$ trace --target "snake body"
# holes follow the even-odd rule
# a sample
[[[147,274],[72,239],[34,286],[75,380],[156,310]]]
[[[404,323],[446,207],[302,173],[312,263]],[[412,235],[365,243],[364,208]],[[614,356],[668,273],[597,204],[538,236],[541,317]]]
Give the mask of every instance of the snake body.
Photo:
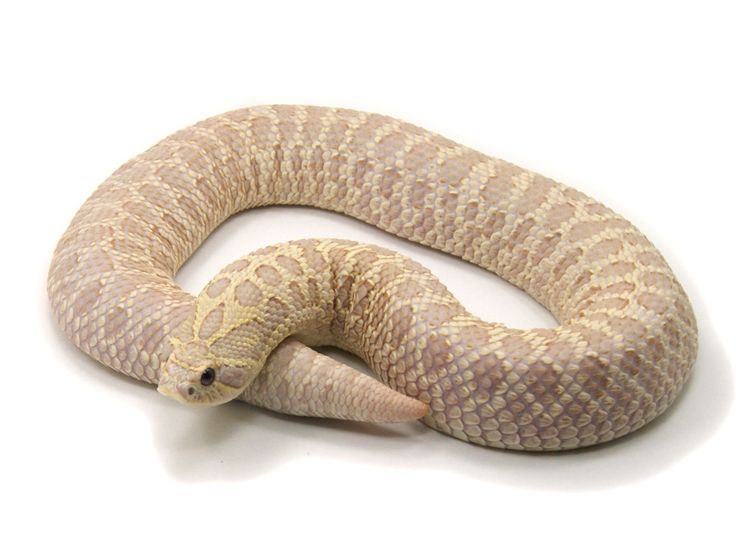
[[[161,391],[189,404],[216,404],[236,397],[282,412],[382,421],[421,418],[429,427],[480,445],[527,450],[560,450],[592,445],[623,436],[652,420],[672,403],[689,375],[697,353],[697,328],[689,300],[661,254],[631,223],[581,192],[391,117],[349,110],[302,106],[260,106],[219,115],[175,133],[120,167],[83,204],[55,249],[47,288],[55,317],[66,335],[82,350],[104,364],[137,379],[158,384]],[[238,260],[220,272],[196,299],[172,281],[176,271],[213,229],[237,211],[274,204],[311,206],[346,214],[397,235],[454,255],[495,273],[529,293],[553,313],[560,325],[553,329],[517,330],[471,316],[426,269],[399,254],[368,245],[336,240],[305,240],[273,246]],[[384,385],[313,351],[306,345],[334,344],[362,356]]]

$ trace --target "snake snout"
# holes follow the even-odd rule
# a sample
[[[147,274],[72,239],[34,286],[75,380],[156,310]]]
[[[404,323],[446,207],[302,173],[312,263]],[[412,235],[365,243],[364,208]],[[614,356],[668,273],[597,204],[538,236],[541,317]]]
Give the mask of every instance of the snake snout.
[[[175,399],[179,402],[187,405],[208,404],[209,401],[205,400],[201,396],[195,383],[188,381],[177,382],[163,378],[158,386],[158,391],[165,396]]]
[[[170,361],[161,372],[160,379],[157,390],[162,394],[183,403],[190,404],[195,398],[197,391],[195,385],[190,380],[188,371],[175,363]]]
[[[180,383],[176,386],[176,390],[182,399],[184,399],[189,405],[195,397],[197,391],[195,387],[192,383],[184,382]]]

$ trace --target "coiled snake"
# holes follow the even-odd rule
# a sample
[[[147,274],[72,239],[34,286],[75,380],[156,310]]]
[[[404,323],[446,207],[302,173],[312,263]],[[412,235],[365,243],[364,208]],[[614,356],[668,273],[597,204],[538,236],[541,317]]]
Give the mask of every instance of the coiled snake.
[[[120,167],[82,205],[55,250],[47,283],[54,317],[75,345],[102,363],[133,378],[158,384],[160,391],[188,404],[218,404],[237,397],[284,413],[377,421],[421,419],[437,430],[479,445],[528,450],[561,450],[603,443],[641,427],[669,407],[686,380],[697,353],[697,330],[690,302],[657,249],[625,219],[578,191],[393,118],[350,110],[300,106],[262,106],[226,113],[177,132]],[[472,317],[428,270],[401,255],[373,246],[338,240],[305,240],[272,246],[235,261],[214,278],[196,299],[172,281],[177,270],[212,230],[236,211],[272,204],[306,205],[343,213],[410,240],[447,252],[492,271],[526,291],[550,310],[560,324],[554,329],[518,330]],[[320,344],[336,345],[363,357],[383,384],[308,348]]]

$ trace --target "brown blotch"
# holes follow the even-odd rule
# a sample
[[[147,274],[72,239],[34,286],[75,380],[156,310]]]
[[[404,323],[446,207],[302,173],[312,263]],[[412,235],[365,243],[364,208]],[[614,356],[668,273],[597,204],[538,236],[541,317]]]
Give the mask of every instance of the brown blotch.
[[[408,172],[426,174],[429,169],[434,166],[437,160],[438,152],[436,145],[429,143],[420,142],[412,146],[410,150],[405,156],[405,167]]]
[[[107,313],[105,320],[105,334],[108,338],[114,336],[120,335],[121,331],[125,329],[126,325],[129,318],[125,308],[118,305]]]
[[[321,121],[318,125],[313,119],[309,120],[305,126],[309,125],[308,130],[313,141],[319,137],[320,133],[324,132],[324,145],[329,149],[337,149],[343,143],[350,127],[348,123],[349,117],[332,121],[326,122],[326,129]]]
[[[316,271],[319,272],[327,268],[327,264],[322,253],[321,253],[316,249],[313,241],[306,240],[299,243],[302,252],[302,256],[309,266]]]
[[[497,168],[495,177],[489,180],[481,189],[481,197],[489,206],[497,208],[505,203],[509,196],[512,188],[508,183],[507,179],[503,177],[504,173],[502,172],[499,176],[499,171]],[[502,215],[505,216],[505,211]],[[502,224],[503,220],[500,221]]]
[[[199,338],[203,340],[209,339],[221,326],[224,315],[224,305],[221,304],[207,314],[201,324],[199,331]]]
[[[252,140],[255,142],[256,146],[262,149],[267,149],[272,146],[276,138],[274,131],[274,124],[272,118],[265,116],[254,116],[249,122],[250,129],[252,132]]]
[[[258,353],[246,345],[263,338],[263,325],[258,319],[251,319],[234,328],[222,337],[218,338],[209,348],[215,355],[223,357],[237,357],[244,360],[255,358]]]
[[[644,274],[641,279],[644,285],[653,287],[658,288],[670,288],[672,280],[670,276],[666,274],[655,272],[649,272]]]
[[[246,258],[241,258],[228,265],[223,271],[230,272],[234,272],[243,271],[247,269],[250,265],[250,260]]]
[[[660,362],[664,359],[665,355],[665,350],[664,345],[661,340],[653,336],[649,336],[646,340],[646,346],[649,352],[648,356],[655,364]]]
[[[378,142],[376,148],[376,154],[381,159],[389,159],[394,156],[397,152],[402,150],[407,140],[403,134],[398,132],[393,132],[382,137]]]
[[[312,150],[309,158],[307,164],[308,169],[312,174],[316,174],[323,171],[325,163],[326,152],[322,147],[318,146],[314,146]]]
[[[347,304],[353,283],[353,278],[349,275],[342,275],[336,280],[335,291],[335,296],[338,307],[337,310],[341,309]]]
[[[637,231],[633,230],[624,234],[623,239],[631,245],[636,246],[652,246],[648,239]]]
[[[633,272],[634,272],[635,268],[634,264],[628,262],[616,261],[602,268],[597,276],[601,278],[620,278]]]
[[[258,267],[255,272],[258,277],[266,283],[273,286],[280,284],[282,280],[281,276],[276,269],[271,266],[265,264]]]
[[[635,376],[639,374],[641,369],[641,356],[636,350],[632,349],[628,349],[623,352],[621,365],[624,371],[630,375]]]
[[[557,247],[561,240],[561,235],[558,231],[544,236],[541,241],[537,251],[538,258],[548,258],[551,254]]]
[[[630,343],[634,343],[638,344],[647,334],[647,327],[642,323],[634,318],[611,316],[602,321],[607,324],[613,334],[623,336],[626,341]]]
[[[574,350],[570,343],[561,339],[551,340],[545,344],[545,349],[544,354],[553,359],[553,361],[565,364],[567,363],[571,353]]]
[[[278,249],[279,248],[275,245],[268,245],[262,248],[261,248],[257,251],[256,252],[254,256],[257,255],[262,257],[266,256],[270,256],[274,254]]]
[[[210,298],[214,298],[218,296],[224,292],[230,284],[232,282],[227,278],[221,278],[212,283],[207,287],[206,292]]]
[[[356,253],[354,257],[357,261],[365,266],[371,266],[378,261],[378,257],[374,251],[370,249],[366,249]]]
[[[218,207],[218,201],[219,195],[215,185],[213,185],[206,177],[198,177],[195,182],[195,186],[204,200],[205,205],[209,208]]]
[[[599,400],[605,393],[606,388],[610,386],[612,382],[608,375],[608,371],[606,363],[599,358],[594,356],[586,356],[580,361],[577,379],[579,383],[584,383],[584,389]]]
[[[613,211],[609,208],[604,205],[599,203],[594,202],[586,204],[586,209],[589,213],[607,218],[615,215]]]
[[[94,272],[102,273],[110,271],[114,269],[114,264],[111,255],[99,247],[93,247],[87,254],[86,264],[94,266]]]
[[[531,343],[526,340],[520,333],[512,333],[514,334],[508,335],[501,340],[501,345],[500,350],[507,356],[509,361],[514,364],[526,358],[530,353],[533,347]]]
[[[266,306],[264,310],[269,313],[284,314],[288,311],[287,306],[282,300],[276,297],[271,297],[266,301]]]
[[[439,179],[438,180],[440,184],[449,184],[456,187],[462,180],[470,175],[474,166],[484,161],[486,156],[472,150],[467,150],[460,155],[446,159],[443,164],[438,166]]]
[[[532,182],[523,195],[519,199],[517,205],[518,212],[523,213],[531,213],[537,210],[546,202],[550,192],[557,184],[552,180],[537,174],[531,174]]]
[[[294,120],[290,118],[280,118],[278,124],[278,131],[280,136],[283,143],[287,144],[291,141],[296,140],[298,133],[298,126]]]
[[[358,147],[368,144],[374,143],[376,136],[377,127],[381,126],[382,121],[376,121],[373,117],[369,116],[369,120],[354,128],[352,135],[349,139],[349,143],[350,143]]]
[[[634,291],[635,287],[634,283],[626,282],[617,282],[609,285],[603,288],[602,291],[609,294],[626,295]]]
[[[244,369],[237,367],[229,366],[225,366],[220,369],[218,377],[219,381],[224,384],[234,388],[239,388],[245,385],[247,373]]]
[[[92,281],[82,287],[81,291],[74,302],[73,307],[75,316],[80,316],[92,309],[99,299],[103,285],[100,281]]]
[[[231,122],[223,119],[218,125],[213,128],[213,131],[217,138],[219,140],[225,144],[228,148],[235,149],[242,149],[244,138],[239,125],[235,125]]]
[[[661,295],[645,292],[640,294],[637,300],[640,305],[647,309],[660,314],[664,313],[668,307],[668,303]]]
[[[662,329],[663,333],[669,340],[670,346],[675,347],[679,347],[681,339],[681,334],[676,323],[671,320],[664,324]]]
[[[294,275],[301,275],[302,271],[300,263],[294,259],[283,255],[279,255],[276,260],[278,264],[290,273]]]
[[[591,306],[587,310],[595,311],[604,310],[622,310],[628,306],[629,302],[627,299],[618,297],[608,297],[610,298],[601,299],[593,302]]]
[[[587,285],[590,281],[592,277],[592,272],[589,270],[583,270],[573,282],[571,287],[574,289],[583,287]]]
[[[345,140],[345,136],[350,126],[345,121],[339,120],[334,122],[333,122],[325,132],[325,146],[331,149],[337,149]]]
[[[559,264],[555,267],[553,271],[554,279],[558,280],[566,273],[568,269],[576,264],[578,260],[582,255],[583,252],[581,248],[574,248],[566,253]]]
[[[650,251],[645,251],[638,254],[637,257],[638,261],[645,266],[660,266],[664,264],[660,255]]]
[[[432,332],[427,338],[427,346],[422,353],[422,358],[425,368],[445,366],[448,355],[451,351],[451,343],[444,337]]]
[[[585,221],[577,224],[570,230],[569,237],[570,241],[580,241],[588,239],[600,233],[607,228],[608,224],[606,221]]]
[[[519,247],[519,244],[522,244],[529,235],[533,233],[535,227],[536,221],[532,216],[524,219],[521,223],[516,225],[508,237],[509,243],[511,248]]]
[[[239,283],[235,290],[235,296],[240,304],[245,307],[255,306],[260,302],[262,295],[260,289],[252,282],[247,280]]]
[[[292,303],[292,307],[296,309],[305,308],[307,301],[299,283],[295,281],[289,282],[289,296]]]
[[[557,229],[565,222],[571,219],[574,214],[575,210],[574,206],[568,202],[563,204],[558,204],[550,208],[546,215],[547,227],[551,229]]]
[[[306,119],[302,124],[303,129],[302,136],[306,143],[316,143],[318,140],[321,133],[326,130],[322,118],[323,112],[316,112],[310,111]],[[326,131],[328,135],[330,131]]]
[[[435,304],[428,309],[424,316],[430,328],[431,327],[439,327],[445,325],[456,313],[456,309],[449,307],[451,306],[440,304]]]
[[[618,254],[622,248],[622,244],[620,240],[616,239],[605,239],[591,247],[588,253],[588,258],[593,261],[606,259],[610,256]]]
[[[583,202],[583,203],[587,202],[591,199],[586,195],[573,188],[567,187],[563,187],[563,194],[567,197],[575,202]]]
[[[407,305],[404,305],[390,314],[389,319],[394,329],[394,337],[397,338],[409,332],[413,314],[411,306]]]

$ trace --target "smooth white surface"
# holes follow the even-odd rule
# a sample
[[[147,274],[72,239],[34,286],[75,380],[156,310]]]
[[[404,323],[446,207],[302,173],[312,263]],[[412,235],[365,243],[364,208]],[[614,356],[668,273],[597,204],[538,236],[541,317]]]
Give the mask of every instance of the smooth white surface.
[[[125,2],[113,9],[104,4],[26,3],[0,8],[2,71],[0,134],[3,172],[2,249],[2,453],[0,457],[0,530],[4,549],[145,550],[289,549],[310,550],[556,550],[729,549],[733,545],[734,445],[733,199],[735,135],[734,18],[726,3],[615,3],[604,9],[590,3],[372,2],[263,2],[249,7]],[[662,249],[694,301],[703,341],[695,373],[683,396],[664,417],[629,438],[579,453],[548,455],[510,453],[467,445],[416,424],[381,426],[288,418],[239,404],[208,410],[189,410],[89,360],[61,337],[49,315],[44,277],[54,245],[81,203],[118,165],[180,127],[225,110],[260,103],[303,103],[344,106],[391,114],[579,188],[626,215]],[[178,282],[194,293],[227,262],[260,245],[299,237],[336,236],[370,241],[400,250],[430,266],[475,314],[521,327],[555,324],[549,315],[521,292],[469,265],[399,240],[344,217],[306,209],[272,208],[237,216],[217,231],[182,270]]]

